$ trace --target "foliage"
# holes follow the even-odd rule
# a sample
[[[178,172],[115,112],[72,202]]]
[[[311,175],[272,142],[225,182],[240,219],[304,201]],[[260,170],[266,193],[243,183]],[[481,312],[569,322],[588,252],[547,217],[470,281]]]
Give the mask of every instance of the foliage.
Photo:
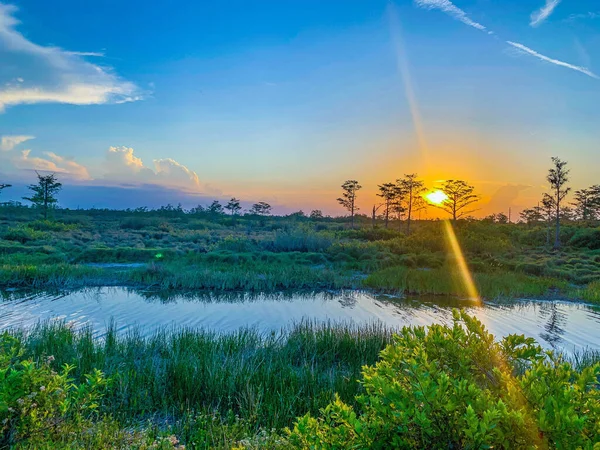
[[[356,206],[357,192],[363,187],[355,180],[347,180],[341,185],[343,192],[341,197],[337,199],[338,203],[351,213],[352,227],[354,229],[354,220],[355,212],[360,209]]]
[[[53,356],[39,363],[23,358],[24,350],[18,340],[4,332],[0,337],[0,428],[2,432],[0,446],[10,445],[25,439],[52,439],[69,429],[74,424],[82,428],[92,414],[98,410],[100,398],[108,382],[101,372],[96,369],[84,376],[84,382],[76,385],[69,375],[75,367],[66,363],[58,373],[52,369]]]
[[[497,343],[477,319],[455,311],[454,326],[434,325],[427,330],[423,327],[405,327],[381,354],[381,359],[374,367],[364,367],[362,383],[366,392],[356,398],[360,407],[356,409],[337,398],[316,418],[308,414],[298,420],[289,434],[291,444],[298,448],[329,449],[364,448],[376,449],[397,448],[558,448],[592,449],[600,437],[600,391],[597,386],[600,375],[600,363],[579,371],[550,352],[544,353],[532,338],[511,334]]]
[[[479,196],[474,193],[475,188],[462,180],[446,180],[439,189],[446,195],[446,198],[438,207],[442,209],[451,215],[454,222],[458,219],[467,215],[475,211],[475,210],[469,207],[476,202],[479,201]]]
[[[62,188],[62,184],[57,179],[55,174],[43,175],[37,173],[38,183],[36,184],[29,185],[28,188],[32,193],[30,197],[23,197],[23,199],[31,202],[36,207],[42,209],[44,219],[47,219],[48,215],[48,210],[55,207],[58,202],[57,195]]]

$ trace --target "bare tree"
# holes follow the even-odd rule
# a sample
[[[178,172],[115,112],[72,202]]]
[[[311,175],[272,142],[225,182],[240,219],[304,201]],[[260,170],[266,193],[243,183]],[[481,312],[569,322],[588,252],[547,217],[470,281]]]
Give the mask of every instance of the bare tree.
[[[345,208],[351,213],[351,225],[354,229],[354,220],[355,212],[359,210],[356,204],[357,191],[363,187],[355,180],[346,180],[342,185],[343,192],[342,196],[336,200]]]
[[[389,215],[392,209],[395,204],[399,203],[402,192],[400,188],[397,184],[391,183],[386,183],[378,186],[380,193],[376,195],[383,199],[383,204],[379,205],[385,209],[383,213],[385,221],[385,228],[388,228],[389,219]],[[374,215],[376,211],[376,209],[374,205]]]
[[[554,248],[557,249],[561,247],[560,238],[560,221],[563,201],[571,190],[571,188],[566,186],[569,180],[568,175],[570,170],[566,169],[567,162],[562,160],[557,157],[552,157],[553,167],[548,171],[547,180],[550,184],[552,194],[544,193],[544,199],[553,206],[555,226],[555,233]]]
[[[477,210],[477,209],[468,208],[479,200],[479,196],[474,193],[474,186],[470,185],[464,181],[460,180],[446,180],[439,189],[445,194],[447,198],[437,206],[451,215],[454,222],[458,219]]]
[[[423,195],[426,189],[423,181],[418,179],[417,174],[413,173],[414,174],[405,174],[403,179],[396,180],[401,191],[404,193],[403,198],[406,204],[405,208],[407,216],[406,215],[407,227],[407,234],[410,234],[410,226],[413,212],[426,208],[426,203],[423,198]]]
[[[36,172],[38,179],[38,184],[33,184],[28,186],[28,189],[32,191],[31,197],[23,197],[23,199],[32,202],[37,207],[42,209],[44,218],[47,219],[49,209],[54,208],[58,201],[59,200],[55,197],[62,188],[62,184],[56,178],[55,174],[51,174],[43,176]]]

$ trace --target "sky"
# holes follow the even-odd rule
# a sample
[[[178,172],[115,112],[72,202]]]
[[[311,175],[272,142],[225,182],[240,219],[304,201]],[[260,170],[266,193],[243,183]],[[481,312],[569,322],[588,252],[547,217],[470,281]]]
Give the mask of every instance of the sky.
[[[330,215],[344,214],[336,200],[345,179],[357,179],[363,187],[357,200],[362,212],[369,213],[376,199],[377,185],[417,172],[433,190],[444,179],[463,179],[474,185],[482,197],[479,214],[513,211],[535,204],[546,187],[545,177],[552,155],[569,161],[573,189],[600,183],[600,4],[595,0],[396,0],[229,0],[166,2],[119,1],[37,0],[0,1],[0,182],[14,185],[1,193],[0,201],[18,200],[39,171],[55,172],[63,183],[61,206],[122,208],[182,202],[187,207],[236,196],[247,206],[257,201],[271,202],[276,212],[319,209]]]

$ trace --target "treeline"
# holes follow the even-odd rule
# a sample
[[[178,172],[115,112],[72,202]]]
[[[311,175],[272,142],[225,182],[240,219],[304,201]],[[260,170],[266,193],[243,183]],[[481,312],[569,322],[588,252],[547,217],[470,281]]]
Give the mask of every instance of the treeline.
[[[476,220],[470,215],[478,210],[477,205],[481,198],[474,186],[463,180],[447,180],[429,189],[422,180],[414,172],[396,180],[378,185],[378,197],[382,200],[373,205],[370,218],[373,228],[380,220],[387,229],[391,220],[404,222],[406,234],[410,234],[411,226],[416,214],[429,207],[442,210],[454,221],[467,218]],[[549,184],[549,192],[544,193],[537,205],[521,211],[517,222],[533,225],[548,225],[548,243],[550,239],[550,224],[554,229],[554,248],[560,247],[560,222],[569,221],[591,222],[600,220],[600,185],[594,185],[574,192],[573,201],[567,202],[567,197],[571,190],[569,186],[569,170],[566,162],[554,156],[546,178]],[[182,214],[203,215],[214,217],[229,215],[234,220],[239,215],[263,217],[272,216],[272,207],[269,203],[261,201],[252,205],[248,210],[243,211],[240,199],[234,197],[225,203],[215,200],[207,206],[199,205],[186,211],[181,204],[175,206],[169,205],[153,210],[145,207],[123,210],[129,213],[140,213],[155,212],[165,216]],[[62,187],[55,174],[43,175],[38,174],[38,182],[27,187],[32,194],[22,198],[42,212],[43,218],[47,219],[50,211],[58,207],[58,196]],[[361,217],[364,224],[367,215],[358,213],[360,209],[357,204],[358,194],[362,187],[357,180],[347,180],[342,185],[342,194],[336,201],[349,212],[349,219],[353,229],[355,225],[355,218]],[[283,217],[319,219],[325,218],[321,210],[313,210],[307,215],[301,210]],[[501,212],[483,217],[482,221],[498,223],[510,223],[512,218]],[[0,184],[0,192],[4,189],[12,187],[8,184]],[[12,206],[23,206],[16,202],[11,202]],[[108,210],[88,209],[87,211],[110,211]]]

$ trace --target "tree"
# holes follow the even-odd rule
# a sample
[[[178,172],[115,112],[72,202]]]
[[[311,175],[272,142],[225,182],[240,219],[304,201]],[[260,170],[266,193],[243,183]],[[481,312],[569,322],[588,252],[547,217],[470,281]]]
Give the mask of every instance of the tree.
[[[6,188],[11,187],[11,185],[9,184],[0,184],[0,191],[1,191]]]
[[[543,196],[541,204],[541,209],[543,220],[546,222],[547,228],[546,245],[550,246],[550,237],[551,227],[554,216],[554,206],[552,201],[550,197]]]
[[[319,219],[323,218],[323,214],[321,210],[312,210],[309,217],[312,219]]]
[[[600,185],[596,185],[588,188],[579,190],[574,193],[575,202],[571,203],[575,208],[575,213],[577,218],[584,221],[593,220],[597,219],[600,214]]]
[[[255,204],[254,204],[250,210],[250,213],[253,214],[261,216],[267,216],[271,214],[271,209],[272,209],[271,205],[265,202],[259,202]]]
[[[423,181],[418,179],[416,173],[411,174],[405,174],[404,178],[397,180],[400,190],[404,193],[403,198],[406,203],[405,210],[407,214],[406,218],[407,222],[407,234],[410,234],[410,228],[412,216],[412,213],[420,210],[426,208],[426,203],[423,198],[423,194],[425,193],[426,189]]]
[[[234,197],[229,201],[225,207],[225,209],[229,210],[232,216],[237,215],[242,208],[241,207],[239,199],[238,199]]]
[[[393,183],[387,183],[378,186],[380,193],[376,195],[380,197],[385,201],[381,206],[385,209],[383,213],[385,221],[385,228],[388,228],[389,214],[392,209],[393,205],[399,203],[402,192],[399,186]],[[374,205],[374,207],[374,213],[376,210]]]
[[[219,215],[224,214],[223,206],[222,206],[218,200],[214,200],[206,209],[206,213],[207,212],[212,215]]]
[[[566,169],[567,162],[562,160],[557,157],[552,157],[553,167],[548,171],[547,180],[550,184],[552,194],[544,193],[544,199],[553,207],[555,226],[555,235],[554,248],[557,249],[561,247],[560,238],[560,222],[562,206],[563,201],[571,190],[571,188],[566,186],[569,180],[568,174],[570,170]]]
[[[520,214],[521,221],[527,223],[528,225],[542,221],[543,217],[543,212],[541,206],[536,206],[532,208],[524,209]]]
[[[343,192],[342,196],[336,200],[345,208],[351,213],[351,225],[354,229],[354,219],[355,211],[358,211],[359,209],[356,204],[357,191],[363,187],[355,180],[346,180],[342,185]]]
[[[62,184],[56,178],[55,174],[51,174],[43,176],[36,172],[38,179],[38,183],[36,184],[29,185],[28,188],[33,194],[29,197],[23,197],[23,199],[32,202],[34,206],[42,209],[44,218],[47,219],[49,209],[54,207],[58,202],[56,196],[62,188]]]
[[[468,184],[464,181],[460,180],[446,180],[439,189],[445,194],[447,198],[443,202],[436,206],[442,209],[451,215],[454,222],[458,219],[477,210],[475,209],[466,209],[479,200],[479,196],[474,193],[474,186]]]

